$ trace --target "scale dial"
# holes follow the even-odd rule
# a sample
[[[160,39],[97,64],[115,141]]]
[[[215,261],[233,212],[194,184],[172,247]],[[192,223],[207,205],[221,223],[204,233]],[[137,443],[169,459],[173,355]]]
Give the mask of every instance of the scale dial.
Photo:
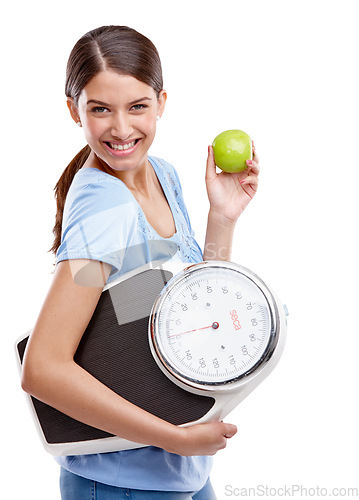
[[[275,300],[267,287],[257,276],[241,266],[228,262],[210,261],[192,265],[175,276],[163,290],[153,307],[150,324],[150,342],[152,351],[161,369],[182,382],[193,387],[214,390],[233,387],[268,361],[274,351],[278,338],[277,331],[278,315]]]

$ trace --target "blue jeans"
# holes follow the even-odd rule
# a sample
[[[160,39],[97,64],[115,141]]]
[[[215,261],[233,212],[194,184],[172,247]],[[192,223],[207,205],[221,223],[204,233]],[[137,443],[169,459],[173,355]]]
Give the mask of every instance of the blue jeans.
[[[216,496],[209,480],[201,490],[196,492],[147,491],[117,487],[107,485],[90,480],[74,474],[62,468],[60,478],[60,487],[62,500],[192,500],[216,500]]]

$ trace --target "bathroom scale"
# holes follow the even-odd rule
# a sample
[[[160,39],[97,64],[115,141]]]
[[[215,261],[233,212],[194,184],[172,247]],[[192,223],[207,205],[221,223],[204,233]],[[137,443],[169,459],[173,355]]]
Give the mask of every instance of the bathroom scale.
[[[75,354],[75,361],[95,377],[118,394],[143,409],[175,425],[186,426],[198,423],[223,420],[276,366],[283,351],[286,334],[286,308],[265,282],[250,270],[233,262],[207,261],[191,265],[167,262],[164,266],[140,268],[108,284],[104,289]],[[45,450],[54,455],[76,455],[109,452],[142,447],[142,444],[129,441],[78,421],[31,396],[26,395]],[[15,343],[20,370],[30,331]]]

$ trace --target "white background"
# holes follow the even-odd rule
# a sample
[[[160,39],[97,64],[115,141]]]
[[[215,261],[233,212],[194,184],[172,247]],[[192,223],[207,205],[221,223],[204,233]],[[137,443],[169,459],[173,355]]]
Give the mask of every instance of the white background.
[[[251,269],[268,282],[287,305],[290,313],[287,344],[283,358],[273,374],[226,419],[238,425],[239,432],[215,458],[212,480],[220,500],[261,485],[275,488],[300,484],[304,488],[359,487],[357,468],[358,432],[358,295],[356,285],[358,278],[357,198],[358,170],[358,55],[357,2],[256,0],[188,1],[104,1],[21,2],[14,0],[2,15],[1,140],[2,317],[1,356],[3,481],[14,483],[11,498],[59,499],[57,465],[41,447],[20,388],[13,347],[16,339],[33,325],[51,280],[53,257],[49,254],[55,210],[52,190],[64,167],[84,144],[82,133],[68,116],[63,90],[66,60],[73,45],[84,32],[104,24],[130,25],[152,39],[160,52],[169,99],[151,153],[170,160],[179,171],[186,202],[199,243],[203,244],[208,206],[204,181],[207,146],[219,132],[232,128],[244,129],[253,137],[261,161],[260,188],[256,197],[238,222],[232,259]]]

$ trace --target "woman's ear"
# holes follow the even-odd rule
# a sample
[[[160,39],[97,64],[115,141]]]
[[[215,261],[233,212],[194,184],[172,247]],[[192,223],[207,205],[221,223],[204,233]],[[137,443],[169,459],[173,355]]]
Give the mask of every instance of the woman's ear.
[[[158,103],[157,116],[160,117],[161,117],[164,111],[167,99],[167,93],[165,90],[161,90],[158,99]]]
[[[70,112],[70,115],[77,125],[81,126],[81,123],[78,112],[78,109],[74,102],[72,98],[67,98],[67,105]]]

